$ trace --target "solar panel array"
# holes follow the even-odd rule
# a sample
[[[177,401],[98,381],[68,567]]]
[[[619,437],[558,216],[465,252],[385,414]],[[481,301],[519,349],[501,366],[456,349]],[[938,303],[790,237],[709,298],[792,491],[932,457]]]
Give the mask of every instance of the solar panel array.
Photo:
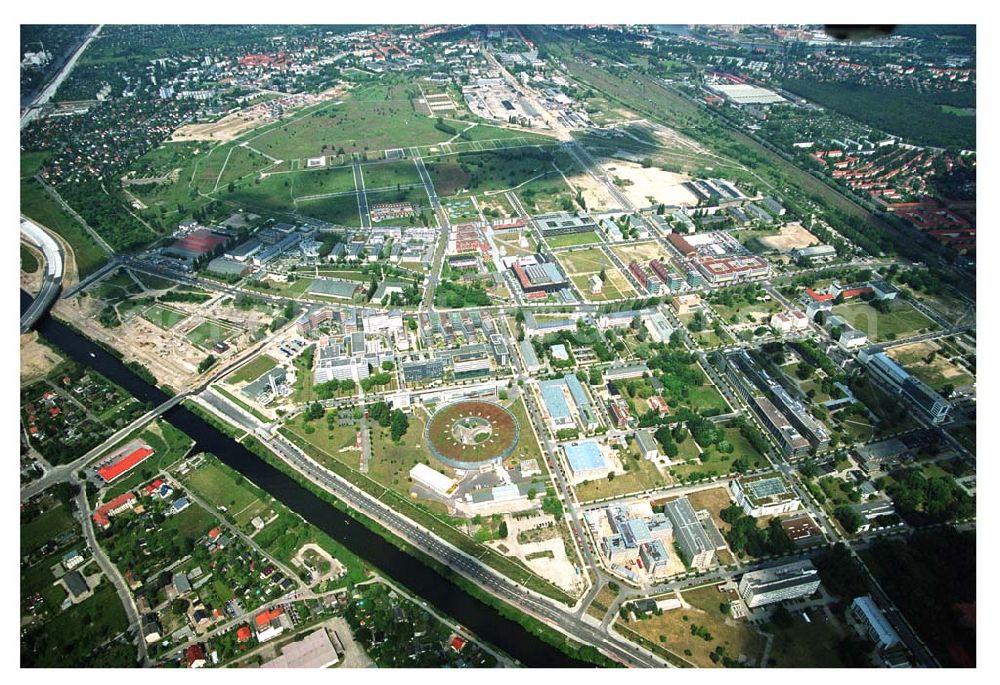
[[[761,499],[783,495],[789,492],[780,478],[768,478],[744,484],[751,493],[754,498],[759,500]]]

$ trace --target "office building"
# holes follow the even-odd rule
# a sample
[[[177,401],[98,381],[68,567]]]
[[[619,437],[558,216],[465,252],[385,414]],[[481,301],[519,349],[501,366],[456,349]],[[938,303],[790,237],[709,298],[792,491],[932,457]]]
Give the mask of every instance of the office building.
[[[881,649],[889,649],[900,643],[899,636],[886,617],[870,595],[864,595],[853,600],[851,604],[850,613],[856,622],[862,634],[874,643]]]
[[[730,491],[735,501],[747,514],[756,518],[763,516],[773,516],[797,510],[801,506],[801,502],[784,478],[775,471],[750,477],[739,476],[730,482]]]
[[[951,408],[951,403],[925,383],[905,370],[877,346],[863,351],[858,357],[878,385],[903,398],[922,415],[932,423],[939,424],[946,420]]]
[[[745,573],[741,579],[738,587],[739,593],[746,603],[751,608],[811,595],[818,590],[820,583],[818,571],[809,559],[781,566]]]
[[[684,563],[691,568],[703,570],[709,567],[715,558],[715,547],[689,501],[685,496],[678,499],[665,503],[664,512],[672,524],[674,538],[680,550]]]

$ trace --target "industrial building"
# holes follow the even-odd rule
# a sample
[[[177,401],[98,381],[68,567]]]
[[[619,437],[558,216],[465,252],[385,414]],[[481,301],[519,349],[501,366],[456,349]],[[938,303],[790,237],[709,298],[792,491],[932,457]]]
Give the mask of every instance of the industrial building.
[[[577,213],[559,212],[537,215],[533,219],[543,236],[561,235],[585,232],[596,229],[596,223],[589,215],[582,211]]]
[[[672,524],[674,537],[681,552],[685,564],[693,569],[706,570],[714,562],[716,548],[687,498],[683,497],[666,503],[664,507],[664,512]]]
[[[611,465],[597,442],[589,440],[570,443],[562,446],[571,471],[573,483],[577,483],[604,478],[612,471]]]
[[[535,258],[520,259],[512,265],[511,269],[514,273],[521,288],[527,294],[539,292],[548,293],[553,293],[568,287],[568,281],[554,262],[548,262]]]
[[[783,601],[811,595],[818,590],[820,583],[818,571],[809,559],[781,566],[745,573],[739,583],[738,590],[748,607],[752,608]]]
[[[947,418],[951,408],[951,403],[925,383],[908,372],[893,360],[880,348],[876,346],[862,351],[857,358],[863,363],[876,384],[903,398],[922,415],[934,424],[943,423]]]
[[[802,259],[814,260],[829,259],[836,257],[837,252],[835,247],[831,245],[816,245],[812,246],[792,249],[790,253],[795,260]]]

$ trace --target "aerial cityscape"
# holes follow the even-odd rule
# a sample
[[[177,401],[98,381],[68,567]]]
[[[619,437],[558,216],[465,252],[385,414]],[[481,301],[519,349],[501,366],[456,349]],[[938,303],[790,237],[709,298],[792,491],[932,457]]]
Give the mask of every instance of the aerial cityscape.
[[[233,25],[21,24],[20,29],[20,667],[331,668],[976,668],[976,25],[667,25]]]

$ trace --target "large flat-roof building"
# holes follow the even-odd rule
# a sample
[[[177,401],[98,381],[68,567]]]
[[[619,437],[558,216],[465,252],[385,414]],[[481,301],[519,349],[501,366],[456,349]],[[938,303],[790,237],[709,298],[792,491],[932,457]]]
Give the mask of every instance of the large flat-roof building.
[[[674,538],[680,550],[686,565],[696,569],[703,570],[709,567],[715,558],[715,546],[712,542],[702,523],[698,518],[687,497],[683,497],[666,503],[664,507],[664,512],[672,524]]]
[[[777,602],[809,596],[819,588],[820,582],[818,571],[809,559],[798,562],[767,569],[745,573],[738,584],[739,593],[749,607],[753,608]]]
[[[598,444],[594,441],[577,441],[562,446],[568,462],[574,483],[605,478],[612,470],[610,463]]]
[[[557,431],[564,428],[571,428],[577,425],[577,418],[582,429],[590,431],[599,427],[596,412],[586,392],[574,374],[567,374],[561,379],[542,381],[538,383],[541,394],[543,409],[553,430]],[[576,417],[572,410],[576,409]]]

